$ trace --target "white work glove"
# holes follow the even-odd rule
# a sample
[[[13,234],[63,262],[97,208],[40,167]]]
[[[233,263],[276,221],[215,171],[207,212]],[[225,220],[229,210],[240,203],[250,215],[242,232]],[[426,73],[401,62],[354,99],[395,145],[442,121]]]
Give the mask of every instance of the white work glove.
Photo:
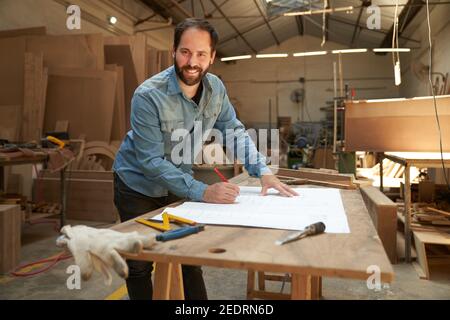
[[[136,232],[123,233],[108,229],[98,229],[82,225],[74,226],[66,225],[61,230],[62,235],[56,240],[57,247],[67,247],[73,255],[75,262],[80,268],[82,279],[87,281],[91,277],[93,270],[100,272],[104,278],[105,284],[110,285],[112,281],[111,269],[115,270],[120,277],[124,278],[128,278],[128,267],[123,257],[119,254],[117,250],[128,253],[137,254],[141,252],[143,248],[150,248],[156,243],[155,234],[143,236]]]

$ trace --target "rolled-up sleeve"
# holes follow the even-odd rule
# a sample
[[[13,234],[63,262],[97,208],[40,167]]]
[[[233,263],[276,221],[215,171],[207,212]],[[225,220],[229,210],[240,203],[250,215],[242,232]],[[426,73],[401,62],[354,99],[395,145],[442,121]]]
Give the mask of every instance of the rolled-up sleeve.
[[[244,165],[250,176],[255,177],[262,177],[260,175],[271,174],[271,170],[266,166],[266,157],[259,153],[255,145],[246,130],[244,125],[237,119],[235,111],[227,95],[225,88],[223,88],[223,102],[221,111],[214,126],[217,129],[221,131],[224,138],[224,142],[226,146],[230,146],[230,142],[234,147],[233,151],[235,158],[239,159]],[[233,134],[230,135],[231,130],[233,130]]]
[[[194,179],[191,175],[182,171],[164,157],[164,139],[161,130],[159,115],[156,107],[147,92],[136,92],[132,100],[131,125],[133,133],[134,147],[138,162],[144,175],[151,179],[159,182],[172,193],[180,197],[186,197],[196,201],[202,201],[204,192],[208,185]]]

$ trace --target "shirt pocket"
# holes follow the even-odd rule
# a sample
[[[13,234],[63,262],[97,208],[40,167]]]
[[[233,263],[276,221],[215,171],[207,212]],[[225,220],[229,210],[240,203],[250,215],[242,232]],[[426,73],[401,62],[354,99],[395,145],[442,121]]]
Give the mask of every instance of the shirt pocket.
[[[213,100],[213,103],[210,103],[206,108],[203,114],[203,130],[207,130],[212,129],[219,115],[220,111],[220,106],[217,102],[216,104]]]
[[[178,119],[174,120],[161,120],[161,130],[163,134],[164,146],[164,153],[166,157],[170,158],[171,151],[176,144],[180,143],[181,139],[180,137],[180,140],[172,140],[172,135],[175,130],[180,129],[185,129],[184,126],[184,120],[182,119]]]

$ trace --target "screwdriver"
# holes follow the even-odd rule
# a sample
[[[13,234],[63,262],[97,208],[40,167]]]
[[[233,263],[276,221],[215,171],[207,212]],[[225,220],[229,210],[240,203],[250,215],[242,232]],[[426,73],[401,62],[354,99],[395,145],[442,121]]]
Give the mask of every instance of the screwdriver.
[[[277,245],[280,245],[303,238],[307,236],[313,235],[320,234],[324,232],[326,228],[325,224],[322,222],[317,222],[306,227],[304,230],[292,233],[283,239],[282,240],[278,240],[274,243]]]
[[[163,242],[176,239],[187,236],[188,235],[197,233],[204,230],[204,225],[198,225],[194,226],[189,226],[167,231],[157,235],[156,238],[157,241],[161,241]]]

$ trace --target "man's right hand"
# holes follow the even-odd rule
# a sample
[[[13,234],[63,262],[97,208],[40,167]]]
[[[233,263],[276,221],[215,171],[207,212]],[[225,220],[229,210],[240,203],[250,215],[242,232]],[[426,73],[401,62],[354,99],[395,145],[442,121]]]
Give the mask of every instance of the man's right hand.
[[[236,198],[239,194],[240,188],[236,185],[231,183],[225,182],[219,182],[221,183],[216,183],[207,187],[204,193],[203,197],[203,201],[209,203],[216,203],[227,204],[234,203]]]

